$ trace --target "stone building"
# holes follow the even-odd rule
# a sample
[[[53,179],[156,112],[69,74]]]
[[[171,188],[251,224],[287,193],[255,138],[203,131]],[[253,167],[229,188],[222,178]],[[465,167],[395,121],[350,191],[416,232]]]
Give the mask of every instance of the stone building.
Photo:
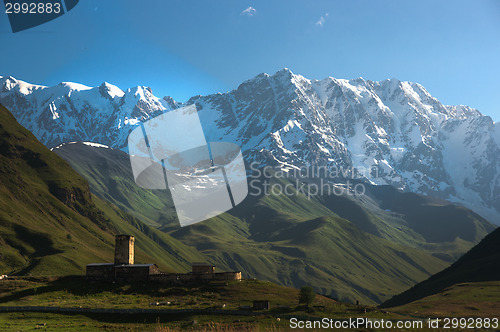
[[[150,276],[160,274],[158,267],[154,264],[134,264],[130,265],[114,265],[114,280],[121,281],[139,281],[148,280]]]
[[[240,271],[222,272],[215,272],[215,266],[204,263],[192,263],[192,273],[162,273],[150,276],[149,279],[167,285],[179,285],[196,284],[213,281],[221,282],[238,281],[242,279],[242,275]]]
[[[90,280],[113,280],[114,278],[114,263],[95,263],[91,264],[86,265],[86,278]]]
[[[148,280],[151,275],[159,274],[160,272],[156,264],[134,264],[134,251],[135,239],[133,236],[125,235],[117,235],[115,238],[115,256],[114,263],[100,263],[88,264],[86,268],[86,278],[93,280],[100,280],[133,281],[141,281]]]
[[[215,273],[215,266],[205,263],[193,263],[192,266],[192,273],[194,274]]]
[[[98,263],[88,264],[86,268],[86,279],[93,280],[120,281],[124,282],[141,281],[149,280],[167,284],[184,284],[205,282],[212,281],[222,281],[241,280],[241,272],[215,272],[215,266],[207,263],[192,263],[192,273],[161,273],[156,264],[134,264],[134,250],[135,240],[133,236],[125,235],[117,235],[115,239],[115,256],[114,263]]]
[[[253,307],[251,307],[255,310],[269,310],[270,308],[270,301],[268,300],[254,300],[253,303]]]

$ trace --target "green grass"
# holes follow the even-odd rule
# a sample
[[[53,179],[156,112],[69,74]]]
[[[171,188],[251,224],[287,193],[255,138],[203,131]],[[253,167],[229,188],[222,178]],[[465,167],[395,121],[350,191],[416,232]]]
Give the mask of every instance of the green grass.
[[[9,112],[0,106],[0,197],[0,245],[1,249],[0,274],[23,273],[42,274],[54,274],[55,270],[64,273],[81,272],[86,263],[97,260],[106,260],[111,258],[112,246],[112,229],[103,214],[94,206],[86,180],[73,170],[69,164],[49,151],[30,133],[18,124]]]
[[[81,276],[58,278],[19,278],[3,280],[0,284],[0,306],[47,306],[92,308],[163,309],[199,309],[214,308],[235,309],[245,305],[252,305],[252,300],[270,300],[272,310],[262,311],[266,316],[192,315],[152,315],[86,314],[24,313],[0,313],[0,326],[3,331],[35,329],[40,324],[46,324],[45,328],[59,330],[71,330],[120,329],[171,331],[181,328],[186,329],[227,331],[256,330],[288,330],[288,321],[286,317],[296,316],[314,318],[329,317],[337,319],[366,316],[381,318],[393,318],[399,316],[370,307],[362,307],[340,302],[318,295],[310,308],[298,307],[298,290],[263,281],[246,280],[224,284],[207,284],[195,286],[164,287],[160,285],[147,283],[119,284],[87,282]],[[152,306],[151,303],[169,301],[170,305]]]
[[[404,292],[395,296],[383,304],[384,307],[390,307],[399,306],[419,300],[425,297],[440,293],[447,288],[460,283],[494,281],[500,281],[500,266],[498,262],[500,261],[500,228],[497,228],[457,261],[446,269],[434,275]]]
[[[489,281],[487,282],[482,282],[460,283],[447,288],[440,292],[401,306],[391,308],[391,311],[403,314],[434,317],[492,317],[500,318],[500,281]]]
[[[285,228],[261,242],[253,240],[245,234],[246,223],[226,214],[199,224],[173,232],[172,236],[202,252],[218,265],[227,266],[228,269],[245,271],[245,276],[268,280],[297,288],[307,284],[313,285],[317,291],[345,301],[354,302],[358,300],[363,303],[372,304],[379,303],[445,267],[446,263],[434,257],[423,250],[401,246],[362,231],[347,220],[333,216],[298,222],[292,222]],[[234,232],[237,228],[241,233]]]
[[[118,284],[103,282],[87,282],[82,276],[69,276],[60,278],[35,278],[19,277],[0,281],[0,306],[42,306],[95,308],[136,309],[203,309],[212,308],[237,309],[241,306],[252,305],[252,300],[270,300],[271,306],[270,311],[259,311],[265,316],[246,316],[183,314],[168,315],[164,314],[73,314],[21,312],[0,313],[0,331],[14,331],[46,328],[51,330],[78,331],[108,330],[165,331],[187,330],[208,331],[289,331],[289,317],[301,317],[301,319],[319,319],[325,317],[340,319],[366,317],[389,320],[437,317],[498,317],[500,292],[500,282],[490,282],[459,284],[449,288],[443,292],[404,306],[393,308],[388,311],[369,306],[357,306],[352,304],[339,302],[317,294],[311,308],[298,307],[299,290],[257,280],[245,280],[238,282],[169,287],[145,282],[130,284]],[[151,304],[156,303],[164,303],[159,306]]]
[[[223,331],[227,332],[238,331],[289,331],[287,320],[278,321],[276,317],[216,316],[205,316],[179,315],[174,318],[170,316],[144,315],[137,316],[111,315],[82,315],[78,314],[66,315],[47,313],[0,313],[0,326],[3,331],[25,331],[45,329],[52,331],[99,331],[103,330],[120,331],[141,331],[170,332],[182,330],[195,331]]]
[[[210,283],[198,286],[180,286],[176,287],[164,286],[146,282],[140,282],[132,284],[118,284],[106,282],[87,282],[84,277],[74,276],[57,278],[17,278],[3,281],[0,285],[0,306],[50,306],[96,308],[134,308],[203,309],[209,307],[218,307],[235,310],[241,305],[252,305],[252,300],[270,300],[274,308],[281,306],[288,306],[294,309],[298,304],[298,290],[263,281],[251,280],[236,281],[221,285],[220,283]],[[315,305],[324,305],[329,312],[344,312],[346,308],[351,308],[355,306],[339,303],[318,294]],[[150,306],[152,302],[172,302],[167,306]]]
[[[168,235],[146,224],[134,217],[120,210],[115,206],[97,197],[93,197],[96,205],[105,215],[120,234],[128,234],[135,237],[135,247],[137,253],[135,263],[156,263],[162,272],[190,272],[192,262],[203,262],[207,260],[207,257],[195,250],[185,245]]]
[[[89,149],[85,144],[70,144],[53,151],[70,162],[75,169],[89,181],[92,192],[126,212],[154,227],[167,223],[178,223],[169,191],[163,190],[147,190],[136,186],[133,178],[128,155],[118,150],[104,149]]]

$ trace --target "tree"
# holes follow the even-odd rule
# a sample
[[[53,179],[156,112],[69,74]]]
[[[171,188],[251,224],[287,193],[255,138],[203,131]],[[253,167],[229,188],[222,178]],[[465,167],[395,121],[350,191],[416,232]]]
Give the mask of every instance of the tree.
[[[299,304],[304,304],[307,306],[311,305],[314,301],[315,299],[315,295],[316,295],[313,288],[310,286],[305,286],[300,289],[299,298]]]

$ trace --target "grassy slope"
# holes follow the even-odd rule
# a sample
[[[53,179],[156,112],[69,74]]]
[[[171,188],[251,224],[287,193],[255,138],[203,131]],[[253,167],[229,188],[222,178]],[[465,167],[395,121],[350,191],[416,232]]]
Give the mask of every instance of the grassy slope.
[[[207,257],[195,250],[186,246],[170,236],[144,223],[133,216],[122,211],[112,204],[98,197],[93,197],[96,205],[106,216],[119,233],[131,235],[135,237],[135,247],[137,252],[146,254],[135,258],[135,263],[156,263],[162,272],[186,272],[191,271],[191,262],[202,262],[207,260]]]
[[[225,229],[230,227],[245,230],[246,224],[241,221],[227,214],[172,233],[174,237],[204,253],[218,264],[227,264],[230,268],[243,271],[247,277],[254,277],[296,287],[312,284],[318,291],[349,302],[359,300],[363,303],[378,303],[397,291],[423,279],[446,265],[446,263],[421,250],[400,246],[362,231],[347,220],[336,217],[323,217],[296,223],[275,237],[273,241],[260,242],[249,239],[243,234],[233,234],[227,237]]]
[[[409,193],[402,193],[389,186],[374,186],[366,185],[368,195],[352,197],[331,195],[317,196],[311,199],[299,194],[286,199],[260,197],[256,198],[247,197],[245,207],[239,206],[229,213],[249,223],[254,237],[258,236],[259,227],[264,227],[263,233],[269,233],[270,220],[264,220],[254,217],[257,205],[274,210],[273,227],[277,231],[290,220],[306,220],[316,217],[332,215],[347,219],[366,232],[406,246],[423,248],[450,262],[455,260],[491,231],[495,228],[485,220],[471,211],[444,201]],[[80,143],[66,145],[54,151],[70,162],[74,168],[88,179],[93,193],[153,226],[168,230],[178,228],[178,223],[168,190],[145,190],[135,185],[131,172],[129,158],[125,153],[116,150],[90,147]],[[273,182],[285,186],[288,180],[276,178]]]
[[[61,278],[20,278],[3,281],[0,285],[0,306],[49,306],[99,308],[151,308],[150,303],[169,301],[171,305],[162,308],[181,309],[200,309],[209,307],[225,305],[225,309],[237,310],[240,305],[252,305],[252,300],[269,300],[274,308],[281,306],[286,306],[294,308],[298,305],[298,298],[299,290],[263,281],[251,280],[245,280],[238,282],[231,282],[223,285],[215,284],[206,284],[194,286],[168,287],[143,282],[131,284],[118,284],[87,282],[83,277],[70,276]],[[355,306],[338,302],[323,296],[318,295],[314,304],[327,306],[328,310],[340,312],[344,309]]]
[[[231,268],[244,270],[248,275],[297,287],[307,284],[313,285],[322,292],[347,301],[359,300],[366,303],[380,302],[398,290],[424,279],[448,264],[434,256],[435,251],[453,251],[458,247],[472,244],[459,238],[450,243],[432,244],[425,243],[418,234],[404,231],[404,225],[398,228],[393,226],[396,222],[385,221],[365,209],[359,204],[345,203],[350,209],[350,217],[354,222],[338,217],[339,209],[331,206],[343,197],[308,199],[300,194],[291,196],[271,195],[256,197],[248,197],[244,203],[228,213],[196,225],[171,232],[172,236],[200,250],[220,264],[227,263]],[[365,222],[353,215],[355,210],[366,216]],[[402,237],[404,241],[390,241],[395,237]],[[381,230],[381,234],[369,234],[373,230]],[[272,181],[286,181],[280,178]],[[324,199],[331,199],[328,205]],[[366,227],[370,223],[376,227]],[[425,251],[422,246],[429,246]]]
[[[110,232],[111,227],[98,209],[93,204],[86,181],[72,169],[69,164],[49,151],[27,130],[20,126],[8,111],[0,105],[0,245],[3,249],[0,264],[1,273],[10,273],[14,270],[22,270],[22,273],[51,274],[58,270],[73,273],[81,272],[85,264],[94,261],[111,259],[113,237]]]
[[[496,228],[480,216],[467,208],[455,205],[443,200],[411,193],[402,193],[390,186],[370,186],[368,195],[378,202],[381,209],[388,210],[394,213],[401,214],[409,227],[419,234],[429,243],[436,243],[451,242],[458,238],[473,243],[478,243],[487,234]]]
[[[48,328],[53,329],[82,331],[103,330],[115,330],[176,331],[180,328],[215,331],[261,331],[289,329],[289,319],[276,320],[277,316],[320,318],[324,317],[337,318],[359,317],[394,318],[400,316],[369,307],[363,307],[338,302],[320,295],[316,296],[313,304],[310,308],[298,307],[298,290],[281,286],[268,282],[249,280],[224,284],[207,284],[195,286],[175,287],[166,287],[145,283],[137,283],[130,285],[102,283],[88,283],[80,277],[66,277],[61,279],[21,278],[0,282],[0,306],[52,306],[94,308],[159,309],[217,309],[234,310],[242,306],[251,306],[253,300],[270,300],[271,310],[265,312],[266,316],[212,316],[208,313],[204,315],[183,314],[165,315],[88,315],[62,315],[47,313],[0,313],[0,326],[5,330],[26,330],[34,327],[39,323],[46,323]],[[157,302],[165,304],[160,306],[151,306]]]
[[[0,274],[8,274],[59,275],[84,273],[86,264],[93,262],[109,262],[113,260],[114,244],[114,233],[129,233],[136,236],[138,249],[136,255],[138,262],[156,262],[167,271],[177,270],[186,271],[191,261],[203,261],[204,257],[165,234],[150,228],[140,221],[122,212],[108,203],[99,199],[93,200],[86,180],[71,168],[67,162],[46,148],[27,130],[18,124],[14,118],[4,107],[0,107]]]
[[[486,282],[479,282],[459,283],[444,289],[440,292],[403,305],[391,308],[391,311],[409,315],[417,315],[423,317],[490,317],[488,318],[498,317],[500,310],[500,281],[490,281]]]
[[[177,218],[173,206],[172,200],[169,192],[164,190],[146,190],[135,185],[133,179],[128,155],[118,150],[99,148],[93,148],[78,142],[77,144],[67,144],[60,148],[55,148],[54,152],[70,162],[74,169],[86,178],[89,182],[92,192],[115,205],[122,210],[154,226],[158,226],[164,223],[177,222]]]
[[[390,307],[403,305],[440,292],[449,287],[459,283],[471,282],[500,281],[500,228],[498,228],[487,236],[478,244],[456,262],[446,269],[434,275],[428,279],[416,285],[403,293],[398,295],[383,303],[383,307]]]
[[[250,196],[235,209],[205,222],[179,229],[167,191],[144,190],[136,186],[133,180],[127,155],[119,151],[101,148],[93,148],[77,142],[54,150],[73,164],[75,168],[89,179],[93,192],[104,199],[111,201],[124,211],[132,212],[139,218],[146,220],[153,226],[161,224],[161,229],[184,244],[205,255],[221,269],[242,270],[247,277],[255,277],[297,287],[307,284],[313,284],[317,290],[341,299],[352,301],[359,300],[366,303],[379,303],[396,293],[440,270],[473,245],[475,238],[464,240],[461,233],[449,238],[447,242],[428,243],[418,226],[408,220],[413,214],[406,214],[380,207],[392,197],[371,187],[369,193],[363,197],[327,196],[309,198],[300,193],[291,196],[279,195]],[[410,205],[412,198],[418,210],[430,211],[430,215],[442,216],[441,209],[462,209],[444,202],[416,196],[406,199]],[[460,219],[465,224],[475,226],[475,233],[479,238],[487,233],[489,225],[486,221],[477,219]],[[273,183],[284,185],[290,180],[274,178]],[[431,229],[437,229],[441,226],[439,221]]]
[[[448,264],[423,250],[404,246],[365,232],[348,220],[339,217],[315,200],[310,200],[300,194],[292,196],[274,195],[255,197],[247,197],[247,201],[232,211],[198,224],[171,231],[172,236],[206,254],[217,264],[233,269],[244,271],[244,275],[272,281],[291,286],[298,287],[308,284],[315,286],[318,291],[339,299],[352,302],[358,300],[365,303],[379,303],[397,291],[424,279]]]

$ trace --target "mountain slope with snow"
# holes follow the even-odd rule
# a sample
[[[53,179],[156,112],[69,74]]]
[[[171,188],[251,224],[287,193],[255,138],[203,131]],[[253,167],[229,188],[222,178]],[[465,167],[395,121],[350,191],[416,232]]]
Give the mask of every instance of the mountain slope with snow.
[[[105,82],[100,86],[91,88],[80,84],[64,82],[52,87],[48,87],[30,84],[11,77],[0,77],[0,102],[10,110],[18,120],[48,147],[52,148],[62,143],[73,141],[90,141],[112,146],[124,146],[129,133],[139,122],[149,119],[171,109],[167,101],[156,98],[148,87],[137,87],[122,91],[117,87]]]
[[[208,141],[228,141],[240,144],[248,162],[257,161],[285,168],[319,166],[342,167],[349,175],[363,178],[375,184],[390,184],[405,190],[447,199],[469,207],[495,223],[500,224],[500,125],[471,107],[443,105],[419,84],[392,79],[376,82],[360,78],[351,80],[328,78],[321,80],[309,80],[284,68],[273,75],[261,74],[241,84],[236,90],[205,96],[195,96],[185,103],[178,103],[168,97],[159,100],[147,87],[137,87],[124,92],[108,83],[92,88],[73,83],[62,83],[53,87],[36,86],[8,77],[0,77],[0,102],[10,109],[21,124],[28,128],[49,148],[64,142],[85,141],[100,143],[116,148],[124,148],[128,134],[139,123],[174,108],[195,103]]]

